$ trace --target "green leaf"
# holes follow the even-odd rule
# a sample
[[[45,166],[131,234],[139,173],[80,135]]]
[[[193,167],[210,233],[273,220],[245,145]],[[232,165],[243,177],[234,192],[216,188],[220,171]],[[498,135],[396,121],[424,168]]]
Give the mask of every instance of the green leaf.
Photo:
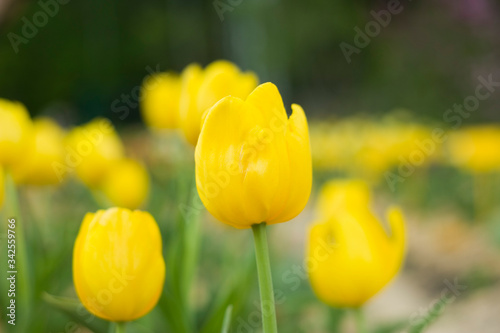
[[[108,322],[102,320],[89,313],[77,299],[65,297],[55,296],[44,292],[42,295],[42,299],[48,304],[52,307],[60,311],[65,314],[70,318],[76,323],[86,327],[95,333],[107,333],[108,327]]]
[[[223,321],[221,333],[228,333],[229,331],[230,326],[231,322],[232,310],[233,306],[231,305],[229,305],[226,309]]]

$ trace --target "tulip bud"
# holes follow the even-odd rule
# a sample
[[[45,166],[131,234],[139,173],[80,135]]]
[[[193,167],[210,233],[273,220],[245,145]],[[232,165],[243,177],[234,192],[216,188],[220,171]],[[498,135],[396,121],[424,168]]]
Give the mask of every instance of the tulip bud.
[[[128,159],[124,159],[115,163],[111,168],[108,174],[103,181],[102,187],[102,191],[113,204],[113,205],[132,209],[140,207],[146,199],[149,191],[149,176],[144,166],[135,160]]]
[[[147,126],[157,130],[168,129],[175,129],[179,127],[179,104],[181,88],[181,79],[176,73],[158,73],[146,78],[141,90],[141,107],[142,115]]]
[[[63,130],[59,127],[57,123],[48,118],[40,118],[33,121],[33,135],[27,148],[26,152],[23,156],[22,160],[12,169],[12,174],[15,182],[19,184],[44,185],[51,185],[60,183],[58,176],[53,168],[54,163],[63,163],[64,155],[64,148],[63,143],[65,134]]]
[[[388,209],[387,216],[391,229],[391,236],[387,235],[382,225],[371,212],[368,205],[370,196],[368,188],[365,184],[359,181],[332,181],[323,188],[320,195],[320,203],[318,209],[319,221],[310,229],[307,251],[308,272],[312,287],[317,296],[327,304],[336,307],[358,307],[362,305],[385,286],[395,275],[400,269],[404,256],[405,241],[403,216],[400,210],[396,208]],[[325,210],[324,207],[327,202],[331,202],[335,209]]]
[[[155,220],[149,213],[140,211],[132,211],[121,208],[112,208],[107,210],[100,210],[95,213],[89,213],[85,216],[75,243],[73,253],[73,279],[77,294],[83,305],[93,314],[103,319],[118,322],[135,320],[143,316],[153,309],[161,296],[165,275],[165,265],[162,253],[162,242],[160,232]]]
[[[204,115],[210,108],[222,98],[230,95],[244,99],[255,88],[258,83],[258,77],[252,72],[241,72],[239,68],[231,62],[223,60],[219,60],[212,63],[203,70],[197,64],[192,64],[185,69],[182,74],[182,89],[180,107],[182,128],[186,138],[191,144],[196,145],[201,128]]]
[[[292,105],[293,114],[288,119],[281,97],[275,85],[271,83],[265,83],[256,88],[245,101],[237,97],[229,96],[224,98],[211,108],[206,117],[195,152],[197,190],[201,199],[208,211],[219,220],[237,228],[248,228],[255,224],[263,222],[270,224],[285,222],[299,214],[307,203],[310,194],[312,179],[312,167],[307,120],[301,107],[297,104]]]
[[[31,128],[32,124],[29,114],[24,105],[18,102],[11,101],[4,99],[0,99],[0,164],[10,167],[24,155],[19,152],[25,152],[29,144],[31,136]]]
[[[99,186],[104,177],[115,162],[123,158],[124,153],[124,149],[120,138],[108,119],[98,118],[84,125],[75,128],[67,135],[67,150],[74,158],[74,163],[77,175],[88,187],[95,187]]]

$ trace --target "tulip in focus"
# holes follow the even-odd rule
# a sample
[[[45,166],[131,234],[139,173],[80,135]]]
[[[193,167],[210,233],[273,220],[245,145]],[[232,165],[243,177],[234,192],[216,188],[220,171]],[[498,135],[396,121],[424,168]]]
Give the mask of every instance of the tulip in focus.
[[[181,88],[181,79],[176,73],[166,72],[148,76],[145,80],[141,89],[141,107],[142,115],[146,124],[151,128],[159,130],[168,129],[175,129],[179,127],[179,104]]]
[[[92,314],[109,321],[122,322],[135,320],[143,316],[152,310],[158,301],[162,292],[165,275],[165,264],[162,255],[162,242],[160,233],[157,223],[149,213],[140,211],[132,211],[121,208],[113,208],[106,210],[101,210],[95,213],[89,213],[85,216],[75,243],[73,253],[73,278],[76,291],[81,302]]]
[[[392,208],[387,211],[387,217],[390,227],[390,235],[388,235],[381,223],[370,210],[370,193],[366,183],[359,181],[332,181],[324,186],[320,194],[317,210],[318,222],[310,229],[307,251],[307,259],[310,264],[309,271],[310,282],[315,293],[323,302],[334,307],[360,307],[389,283],[399,270],[403,261],[405,250],[405,230],[402,212],[397,208]]]
[[[258,77],[252,72],[241,72],[239,68],[231,62],[223,60],[219,60],[210,64],[203,70],[196,64],[189,65],[182,73],[182,88],[180,104],[181,122],[181,127],[188,142],[196,146],[205,113],[216,103],[224,97],[231,96],[245,99],[258,84]]]
[[[40,118],[33,121],[33,134],[29,145],[22,159],[12,170],[12,174],[15,182],[19,184],[44,185],[49,185],[58,184],[60,181],[58,174],[54,170],[54,163],[58,163],[62,164],[65,155],[63,143],[65,135],[64,131],[60,128],[58,124],[49,118]]]
[[[245,100],[232,96],[225,97],[210,109],[203,126],[195,152],[197,189],[201,199],[208,211],[219,220],[236,228],[248,228],[259,223],[273,224],[288,221],[300,213],[306,204],[310,194],[312,179],[312,168],[307,121],[302,108],[296,104],[292,105],[293,114],[288,118],[281,97],[275,85],[271,83],[266,83],[257,87]]]
[[[141,206],[148,196],[150,179],[144,166],[135,160],[129,159],[124,159],[114,163],[108,174],[103,181],[102,190],[106,196],[114,205],[131,209],[135,209]]]
[[[28,111],[22,103],[4,99],[0,99],[0,164],[10,167],[20,159],[26,151],[29,144],[32,132],[32,123]]]
[[[116,162],[122,159],[124,154],[124,148],[120,138],[108,119],[98,118],[82,126],[74,128],[67,136],[67,146],[68,154],[76,170],[78,177],[88,186],[94,188],[98,186],[114,164]]]

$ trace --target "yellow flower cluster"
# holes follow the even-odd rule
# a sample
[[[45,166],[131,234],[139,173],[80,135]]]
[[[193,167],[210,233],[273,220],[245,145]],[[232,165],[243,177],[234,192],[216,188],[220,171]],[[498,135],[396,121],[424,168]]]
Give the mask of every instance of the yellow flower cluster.
[[[312,287],[319,298],[329,305],[337,307],[358,307],[362,305],[385,286],[400,269],[405,254],[405,230],[402,212],[397,208],[390,208],[387,212],[387,217],[391,228],[390,237],[370,209],[370,190],[365,182],[357,180],[337,180],[328,182],[321,190],[316,209],[317,221],[310,230],[307,251],[309,265],[309,275]]]
[[[439,127],[426,126],[418,123],[397,121],[389,117],[376,121],[364,118],[352,117],[333,122],[311,123],[311,139],[313,163],[316,170],[332,170],[373,181],[377,181],[383,177],[384,173],[400,166],[409,164],[413,167],[422,167],[434,163],[454,166],[473,173],[500,172],[500,150],[496,148],[500,143],[500,125],[478,125],[447,131]]]
[[[404,161],[409,159],[412,153],[422,149],[421,144],[431,136],[431,130],[419,124],[407,123],[390,119],[386,119],[376,122],[363,118],[352,117],[335,122],[312,123],[311,128],[311,142],[314,167],[320,170],[334,170],[371,180],[378,180],[385,173]],[[439,155],[434,153],[427,156],[422,164],[427,164]]]
[[[28,112],[24,105],[18,102],[0,99],[0,165],[4,165],[4,171],[10,173],[17,184],[37,185],[53,185],[59,183],[59,179],[53,169],[54,163],[62,163],[64,156],[63,139],[65,134],[56,122],[48,118],[39,118],[32,121]]]
[[[91,189],[102,192],[110,202],[114,205],[131,209],[135,209],[141,206],[148,196],[150,184],[149,176],[144,166],[140,162],[125,157],[125,151],[122,141],[109,120],[101,118],[97,118],[88,123],[70,130],[66,139],[66,145],[71,157],[71,162],[79,179]]]
[[[144,166],[137,161],[125,158],[123,145],[120,138],[108,120],[98,118],[85,125],[77,127],[66,133],[53,119],[42,117],[32,120],[26,108],[21,103],[0,99],[0,167],[11,175],[17,185],[59,185],[73,169],[80,180],[91,188],[101,190],[112,204],[133,209],[137,208],[143,204],[149,192],[149,176]],[[3,172],[0,181],[3,199]]]
[[[186,140],[192,145],[196,145],[201,130],[202,120],[208,109],[221,99],[229,95],[243,99],[258,85],[258,77],[252,72],[243,72],[235,65],[229,61],[219,60],[210,64],[204,69],[197,64],[188,65],[180,75],[171,72],[155,74],[146,78],[143,84],[141,92],[141,110],[145,123],[154,130],[181,129]]]

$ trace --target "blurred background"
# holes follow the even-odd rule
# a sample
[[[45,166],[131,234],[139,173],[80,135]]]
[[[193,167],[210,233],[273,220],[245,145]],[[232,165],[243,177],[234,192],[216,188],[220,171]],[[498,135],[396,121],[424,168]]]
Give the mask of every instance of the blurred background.
[[[141,120],[138,91],[144,79],[154,71],[180,71],[194,61],[204,66],[217,59],[228,59],[244,70],[256,71],[261,82],[271,81],[278,86],[288,109],[291,103],[303,105],[310,123],[314,170],[314,188],[308,208],[294,221],[270,229],[275,288],[288,295],[278,307],[278,319],[284,332],[354,332],[353,323],[343,310],[331,310],[316,300],[304,278],[294,290],[283,276],[295,265],[303,266],[305,235],[314,217],[313,209],[320,185],[332,178],[362,178],[375,189],[373,210],[382,214],[391,203],[402,206],[407,220],[409,244],[405,267],[397,278],[368,304],[367,313],[374,332],[403,332],[437,304],[450,283],[464,286],[437,316],[426,332],[498,332],[500,307],[500,135],[499,122],[500,78],[500,3],[492,0],[399,1],[398,13],[390,15],[390,22],[366,36],[366,24],[375,20],[374,14],[389,10],[385,1],[265,1],[261,0],[179,1],[103,1],[51,0],[33,1],[0,0],[0,97],[23,102],[32,116],[50,116],[65,128],[85,123],[98,116],[109,118],[124,140],[127,154],[147,163],[152,182],[147,208],[161,225],[180,217],[178,191],[183,189],[178,178],[180,165],[189,165],[184,173],[192,172],[192,151],[176,138],[152,138]],[[43,292],[75,298],[71,280],[71,248],[83,215],[100,207],[84,187],[72,180],[57,189],[26,189],[21,192],[21,210],[28,222],[38,221],[43,241],[33,232],[29,235],[32,257],[38,258],[30,273],[37,292],[32,326],[25,332],[67,332],[68,318],[77,323],[73,332],[104,332],[102,322],[88,326],[71,312],[44,306]],[[201,263],[192,296],[201,332],[213,332],[223,313],[216,305],[229,299],[235,304],[234,332],[247,332],[238,320],[247,320],[259,298],[255,277],[243,270],[235,275],[231,267],[246,259],[250,272],[254,267],[250,234],[225,228],[204,213]],[[159,308],[133,328],[132,332],[164,332],[161,318],[170,306],[162,299]],[[476,100],[478,85],[491,92],[486,99]],[[468,112],[448,111],[470,101],[474,104]],[[162,229],[166,245],[173,239],[168,226]],[[447,139],[434,140],[434,130],[442,130]],[[422,148],[430,138],[433,144],[431,151]],[[247,277],[246,288],[233,287]],[[411,155],[423,151],[421,162]],[[227,277],[226,289],[217,285]],[[175,333],[175,324],[170,323],[170,331]],[[486,88],[484,80],[494,82]]]
[[[294,102],[310,106],[307,114],[329,116],[346,115],[359,112],[379,115],[397,107],[407,107],[420,117],[442,120],[443,112],[472,92],[480,75],[499,73],[500,42],[498,38],[500,9],[498,3],[490,0],[428,1],[401,1],[401,13],[393,15],[389,24],[358,53],[351,54],[352,62],[348,64],[339,45],[343,42],[354,45],[355,27],[363,28],[373,18],[369,12],[387,9],[385,1],[247,1],[220,2],[208,1],[107,1],[83,2],[69,0],[41,27],[33,38],[19,44],[16,54],[7,35],[12,32],[22,37],[23,16],[33,23],[33,15],[43,9],[37,1],[2,0],[0,26],[3,37],[0,42],[1,70],[0,85],[3,97],[23,101],[34,115],[52,111],[73,121],[89,120],[97,115],[113,116],[110,104],[123,93],[128,93],[147,76],[146,67],[180,71],[192,61],[203,65],[220,58],[231,60],[242,68],[256,71],[262,82],[274,81],[285,96],[285,105]],[[484,102],[468,121],[489,121],[498,119],[497,105],[500,97],[496,95]],[[139,113],[135,112],[127,121],[139,121]]]

